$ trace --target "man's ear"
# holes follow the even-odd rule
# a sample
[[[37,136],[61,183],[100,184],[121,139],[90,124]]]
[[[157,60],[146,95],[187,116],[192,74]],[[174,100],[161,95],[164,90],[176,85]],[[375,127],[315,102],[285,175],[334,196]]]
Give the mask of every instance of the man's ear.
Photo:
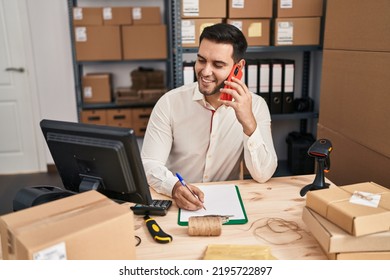
[[[237,63],[240,64],[242,70],[244,67],[246,62],[245,59],[242,59]]]

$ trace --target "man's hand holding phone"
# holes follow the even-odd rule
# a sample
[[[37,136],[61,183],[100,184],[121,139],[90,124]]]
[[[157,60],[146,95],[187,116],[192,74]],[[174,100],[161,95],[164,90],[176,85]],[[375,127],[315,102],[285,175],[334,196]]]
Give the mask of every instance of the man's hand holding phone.
[[[237,119],[243,127],[243,132],[250,137],[257,127],[257,123],[252,111],[252,98],[251,93],[247,87],[242,81],[237,81],[242,78],[242,64],[235,64],[230,73],[227,80],[225,82],[225,87],[221,90],[220,99],[224,104],[233,108],[235,112]],[[233,96],[223,91],[227,89],[230,91],[235,91],[235,102],[225,102],[228,101],[233,101]]]
[[[241,79],[243,74],[242,70],[241,65],[237,63],[237,64],[234,65],[227,79],[228,82],[232,81],[232,77],[234,77],[238,79]],[[228,94],[229,93],[222,92],[220,95],[220,100],[232,101],[233,100],[232,95]],[[229,85],[225,85],[224,88],[227,89],[232,89]]]

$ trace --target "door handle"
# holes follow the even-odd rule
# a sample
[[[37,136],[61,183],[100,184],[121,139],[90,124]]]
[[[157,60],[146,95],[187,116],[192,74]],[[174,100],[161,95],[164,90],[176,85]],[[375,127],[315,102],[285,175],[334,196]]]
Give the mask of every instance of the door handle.
[[[5,71],[11,71],[23,73],[25,70],[24,68],[20,67],[19,68],[13,67],[8,67],[10,68],[6,68]]]

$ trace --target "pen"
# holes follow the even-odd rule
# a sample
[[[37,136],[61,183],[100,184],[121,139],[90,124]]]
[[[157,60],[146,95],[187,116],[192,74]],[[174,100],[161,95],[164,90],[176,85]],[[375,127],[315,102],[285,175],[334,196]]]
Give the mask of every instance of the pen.
[[[191,193],[194,197],[195,197],[201,202],[202,202],[199,198],[188,186],[182,177],[179,173],[176,173],[176,175],[182,185],[183,186],[187,188]],[[206,210],[206,209],[203,204],[203,209]]]

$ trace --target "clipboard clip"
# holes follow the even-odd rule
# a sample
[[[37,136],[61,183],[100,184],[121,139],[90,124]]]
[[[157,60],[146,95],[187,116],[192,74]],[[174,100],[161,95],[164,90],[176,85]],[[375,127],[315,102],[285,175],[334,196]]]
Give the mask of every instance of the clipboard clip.
[[[235,216],[233,215],[205,215],[202,217],[220,217],[222,222],[222,224],[224,224],[228,222],[229,222],[229,218]]]

